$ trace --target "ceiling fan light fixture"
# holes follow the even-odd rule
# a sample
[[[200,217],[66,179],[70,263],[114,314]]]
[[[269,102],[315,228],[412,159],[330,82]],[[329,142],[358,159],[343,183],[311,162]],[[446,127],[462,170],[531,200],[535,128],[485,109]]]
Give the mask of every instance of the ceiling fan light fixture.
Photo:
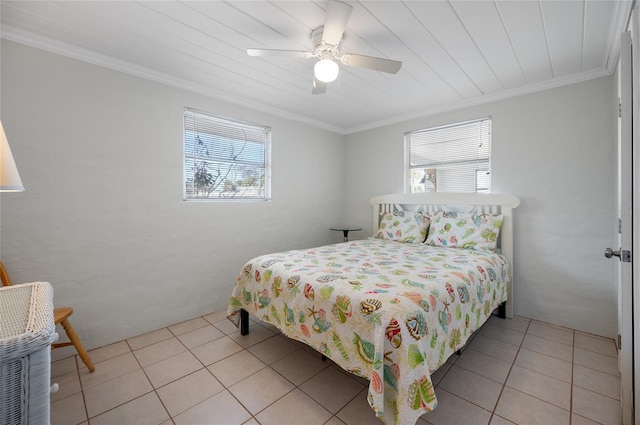
[[[314,74],[316,78],[320,81],[327,83],[334,81],[337,77],[339,72],[339,67],[337,63],[330,59],[322,59],[317,62],[314,66]]]
[[[364,68],[392,74],[396,74],[402,66],[402,62],[389,59],[342,52],[341,46],[349,18],[353,9],[351,5],[344,2],[346,0],[328,0],[324,25],[314,28],[311,32],[311,39],[313,50],[307,51],[268,49],[247,49],[248,56],[285,56],[297,58],[318,58],[314,66],[314,82],[312,94],[321,94],[326,92],[327,84],[336,80],[340,70],[339,62],[346,66]]]

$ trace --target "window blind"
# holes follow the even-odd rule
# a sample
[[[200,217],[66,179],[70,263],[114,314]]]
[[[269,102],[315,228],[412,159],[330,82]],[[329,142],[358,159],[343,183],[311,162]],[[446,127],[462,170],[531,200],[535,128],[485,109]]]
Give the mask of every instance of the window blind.
[[[446,192],[490,192],[491,118],[483,119],[416,131],[406,135],[408,153],[408,164],[409,192],[431,191]]]
[[[270,128],[253,124],[221,118],[185,107],[184,116],[184,199],[247,199],[268,200],[270,196]]]

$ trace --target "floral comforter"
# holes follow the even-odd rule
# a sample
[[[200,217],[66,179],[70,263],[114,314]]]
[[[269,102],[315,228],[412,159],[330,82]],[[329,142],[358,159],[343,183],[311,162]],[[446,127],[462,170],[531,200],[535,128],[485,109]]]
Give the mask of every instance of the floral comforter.
[[[279,328],[284,334],[307,344],[330,358],[346,370],[370,380],[368,399],[377,416],[387,424],[413,424],[424,413],[435,409],[437,402],[430,376],[450,355],[463,346],[473,331],[480,327],[498,305],[507,299],[507,287],[510,274],[506,259],[500,255],[463,249],[433,247],[422,244],[406,244],[374,238],[363,240],[260,256],[245,264],[233,290],[228,311],[232,318],[239,319],[239,309],[244,309]]]

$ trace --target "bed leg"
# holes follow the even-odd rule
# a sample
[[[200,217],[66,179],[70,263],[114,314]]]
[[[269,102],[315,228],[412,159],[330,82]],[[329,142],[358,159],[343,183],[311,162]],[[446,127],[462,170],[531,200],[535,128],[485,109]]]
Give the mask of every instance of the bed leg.
[[[502,303],[501,303],[498,308],[498,316],[503,319],[506,319],[506,301]]]
[[[240,331],[241,335],[248,335],[249,333],[249,314],[246,310],[242,309],[240,311]]]

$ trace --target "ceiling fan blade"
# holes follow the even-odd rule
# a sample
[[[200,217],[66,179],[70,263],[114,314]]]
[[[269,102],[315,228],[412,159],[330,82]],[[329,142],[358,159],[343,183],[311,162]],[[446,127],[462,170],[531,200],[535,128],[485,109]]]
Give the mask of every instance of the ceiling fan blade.
[[[324,43],[332,46],[336,46],[340,43],[352,10],[352,6],[335,0],[329,0],[327,7],[322,39]]]
[[[322,94],[326,92],[327,85],[328,84],[321,81],[316,78],[314,78],[312,93],[313,94]]]
[[[256,56],[260,57],[269,56],[283,56],[299,58],[309,58],[314,57],[313,53],[305,51],[284,50],[272,49],[255,49],[251,48],[246,51],[249,56]]]
[[[367,68],[375,70],[394,74],[398,72],[402,66],[402,62],[398,61],[375,57],[348,53],[341,56],[340,60],[344,65]]]

